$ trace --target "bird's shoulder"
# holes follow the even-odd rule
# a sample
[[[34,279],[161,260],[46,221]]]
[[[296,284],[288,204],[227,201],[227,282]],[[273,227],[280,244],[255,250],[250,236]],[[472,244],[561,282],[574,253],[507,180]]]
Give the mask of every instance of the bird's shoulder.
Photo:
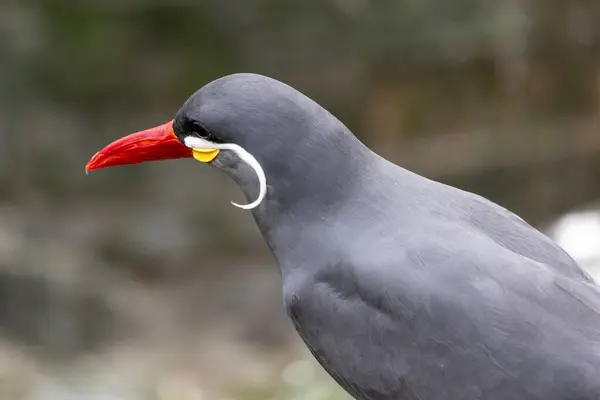
[[[402,216],[403,222],[409,220],[427,223],[431,232],[438,227],[448,223],[468,234],[474,232],[483,235],[497,244],[534,261],[541,262],[563,275],[586,281],[593,281],[563,249],[552,240],[515,213],[496,203],[479,195],[443,183],[428,179],[395,166],[387,169],[387,184],[377,186],[381,190],[376,193],[386,201],[372,201],[373,207],[379,212],[378,223],[384,225],[399,225],[397,216]]]
[[[468,305],[486,310],[490,308],[502,307],[512,300],[520,305],[532,303],[550,313],[558,312],[556,306],[561,304],[576,308],[583,308],[583,312],[600,314],[600,291],[594,283],[565,275],[548,264],[532,259],[505,246],[472,226],[458,224],[453,221],[435,221],[435,223],[412,227],[409,237],[388,235],[380,240],[370,240],[368,236],[353,235],[350,245],[328,257],[326,262],[306,268],[298,268],[293,280],[284,278],[284,292],[287,306],[291,307],[304,304],[298,299],[309,297],[326,301],[346,302],[357,299],[376,308],[387,302],[395,302],[389,311],[395,313],[412,307],[438,302],[446,306],[453,304],[458,307]]]

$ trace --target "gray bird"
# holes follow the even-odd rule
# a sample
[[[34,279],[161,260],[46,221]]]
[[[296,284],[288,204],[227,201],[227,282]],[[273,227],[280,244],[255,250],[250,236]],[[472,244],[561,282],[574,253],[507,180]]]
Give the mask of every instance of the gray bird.
[[[192,95],[169,123],[119,139],[97,153],[87,165],[86,170],[168,158],[193,157],[225,172],[239,184],[251,204],[237,206],[250,209],[281,270],[285,308],[301,338],[324,369],[354,398],[362,400],[532,400],[600,399],[600,289],[591,278],[555,243],[513,213],[477,195],[419,176],[380,157],[357,139],[346,126],[317,103],[284,83],[257,74],[234,74],[211,82]]]

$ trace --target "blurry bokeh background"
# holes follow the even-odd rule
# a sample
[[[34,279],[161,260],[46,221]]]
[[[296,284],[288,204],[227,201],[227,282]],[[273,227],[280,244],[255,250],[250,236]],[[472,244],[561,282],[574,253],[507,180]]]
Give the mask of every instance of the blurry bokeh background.
[[[511,209],[552,236],[587,268],[600,270],[600,5],[597,0],[403,0],[209,0],[7,0],[0,2],[0,398],[9,400],[140,399],[214,400],[347,399],[309,356],[283,313],[279,273],[248,212],[231,207],[229,200],[242,200],[242,194],[227,177],[192,160],[177,160],[96,171],[86,177],[83,167],[96,150],[122,135],[168,121],[190,94],[209,81],[233,72],[257,72],[285,81],[324,105],[374,150],[413,171],[483,195]]]

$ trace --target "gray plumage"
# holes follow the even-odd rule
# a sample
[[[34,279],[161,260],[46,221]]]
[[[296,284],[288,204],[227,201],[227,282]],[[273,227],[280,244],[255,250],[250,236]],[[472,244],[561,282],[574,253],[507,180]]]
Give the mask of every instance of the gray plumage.
[[[180,139],[197,133],[191,128],[196,122],[221,141],[239,144],[254,156],[265,170],[268,187],[267,197],[252,213],[282,271],[284,305],[299,334],[319,362],[354,398],[364,400],[521,400],[600,399],[600,289],[559,246],[511,212],[479,196],[422,177],[381,158],[360,142],[342,123],[315,102],[281,82],[255,74],[236,74],[211,82],[191,97],[177,114],[173,128]],[[250,200],[256,197],[257,183],[254,173],[231,152],[222,152],[211,164],[233,176]]]

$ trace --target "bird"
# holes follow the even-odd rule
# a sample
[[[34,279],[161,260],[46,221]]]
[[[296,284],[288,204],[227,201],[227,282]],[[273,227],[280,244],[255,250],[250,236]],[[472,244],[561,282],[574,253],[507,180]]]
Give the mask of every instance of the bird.
[[[595,281],[557,244],[513,212],[481,196],[417,174],[382,157],[365,145],[334,115],[294,87],[265,75],[239,72],[210,81],[189,97],[170,122],[117,139],[91,157],[85,171],[164,159],[193,158],[225,173],[239,185],[249,203],[233,205],[250,211],[281,272],[283,305],[296,331],[316,360],[349,395],[358,400],[531,400],[600,399],[600,290]]]

